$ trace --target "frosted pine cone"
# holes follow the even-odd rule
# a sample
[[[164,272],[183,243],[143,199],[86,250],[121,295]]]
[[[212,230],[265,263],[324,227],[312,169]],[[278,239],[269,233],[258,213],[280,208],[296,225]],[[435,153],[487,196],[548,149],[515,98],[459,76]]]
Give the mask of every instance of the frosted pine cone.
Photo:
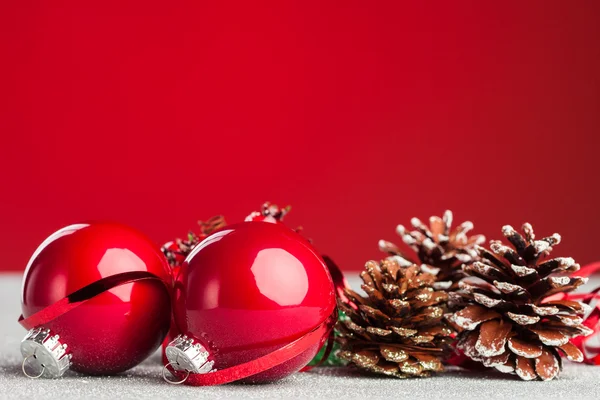
[[[338,303],[345,316],[340,319],[336,328],[339,335],[336,339],[342,345],[338,356],[367,371],[388,375],[400,378],[426,376],[443,369],[442,360],[448,355],[451,330],[444,320],[448,295],[445,291],[435,291],[432,286],[435,281],[435,276],[421,271],[420,267],[398,257],[389,257],[380,263],[369,261],[361,275],[364,282],[362,289],[368,294],[366,298],[349,289],[345,290],[346,297],[357,306],[357,310],[339,299]]]
[[[167,260],[172,267],[179,267],[195,246],[205,238],[222,227],[226,226],[226,222],[223,216],[215,216],[205,221],[197,221],[200,228],[199,235],[192,232],[188,233],[188,236],[187,240],[177,239],[164,244],[161,249]]]
[[[262,204],[261,211],[255,211],[249,214],[245,219],[245,221],[263,221],[275,223],[282,222],[286,214],[288,214],[292,207],[288,205],[288,206],[281,208],[277,205],[269,202],[266,202]]]
[[[463,330],[458,337],[458,346],[468,357],[489,367],[494,367],[503,372],[516,374],[523,380],[551,380],[557,376],[562,366],[561,356],[565,355],[569,360],[580,362],[584,359],[578,348],[569,342],[571,338],[590,334],[591,330],[582,324],[587,306],[579,302],[562,300],[548,300],[549,295],[572,291],[586,282],[586,278],[570,277],[565,274],[579,270],[580,266],[571,258],[546,259],[554,246],[561,242],[558,234],[536,240],[531,224],[523,224],[524,237],[509,226],[503,227],[502,232],[515,249],[506,246],[499,241],[490,241],[491,252],[478,246],[477,250],[481,259],[463,267],[466,274],[480,279],[467,278],[459,284],[461,290],[451,294],[460,305],[460,310],[453,314],[452,321]]]
[[[452,230],[453,213],[447,209],[442,218],[435,216],[430,217],[429,226],[425,225],[417,218],[412,218],[411,224],[415,230],[409,231],[402,225],[398,225],[396,231],[401,236],[403,241],[415,251],[417,260],[412,259],[414,263],[426,264],[439,270],[437,276],[438,282],[448,282],[448,288],[457,289],[456,283],[465,276],[461,268],[462,264],[471,262],[478,257],[474,246],[484,243],[485,239],[483,235],[466,236],[473,228],[473,222],[465,221]],[[380,250],[395,255],[399,255],[411,259],[402,253],[400,249],[392,243],[382,240],[379,243]]]

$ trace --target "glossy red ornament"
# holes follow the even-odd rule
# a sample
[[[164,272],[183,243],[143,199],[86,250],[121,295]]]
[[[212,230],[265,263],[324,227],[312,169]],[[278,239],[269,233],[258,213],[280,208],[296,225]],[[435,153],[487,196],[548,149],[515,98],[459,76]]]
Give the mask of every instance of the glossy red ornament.
[[[157,349],[169,329],[171,311],[170,290],[172,279],[166,260],[156,246],[140,232],[124,225],[112,223],[87,223],[68,226],[56,232],[46,239],[33,254],[25,271],[22,294],[22,325],[28,328],[39,328],[29,334],[23,343],[30,345],[23,351],[24,357],[29,349],[52,350],[49,340],[56,334],[60,344],[66,344],[73,370],[89,374],[112,374],[124,371],[140,363]],[[50,330],[50,336],[43,333]]]
[[[333,326],[336,304],[332,280],[322,259],[308,241],[282,224],[259,222],[245,222],[228,226],[208,237],[190,253],[175,280],[174,313],[176,330],[200,344],[208,353],[208,358],[218,372],[263,357],[295,341],[320,326],[325,328],[314,343],[305,350],[279,365],[251,376],[247,381],[262,382],[277,380],[301,369],[314,357],[326,339]]]

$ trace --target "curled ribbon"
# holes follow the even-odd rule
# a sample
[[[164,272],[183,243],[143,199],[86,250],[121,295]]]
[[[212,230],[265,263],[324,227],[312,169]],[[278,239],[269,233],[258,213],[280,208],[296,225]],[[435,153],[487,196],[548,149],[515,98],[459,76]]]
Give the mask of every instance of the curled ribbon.
[[[260,373],[282,364],[296,357],[316,344],[320,343],[323,337],[330,329],[333,320],[337,318],[337,312],[330,314],[332,315],[309,332],[292,342],[259,358],[237,365],[209,373],[201,374],[192,374],[174,370],[168,363],[166,367],[173,375],[180,379],[180,383],[192,386],[208,386],[219,385],[234,382]]]
[[[29,330],[45,324],[81,305],[98,295],[111,289],[121,285],[142,280],[155,280],[164,283],[160,278],[146,271],[130,271],[103,278],[88,285],[72,293],[66,297],[26,318],[22,314],[19,318],[18,322],[25,328]],[[165,283],[166,290],[170,290],[169,289]]]

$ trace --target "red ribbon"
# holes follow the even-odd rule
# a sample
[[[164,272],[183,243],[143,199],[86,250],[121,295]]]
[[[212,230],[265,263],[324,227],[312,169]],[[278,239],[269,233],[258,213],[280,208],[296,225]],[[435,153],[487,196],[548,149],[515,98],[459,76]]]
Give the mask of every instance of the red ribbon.
[[[323,337],[331,327],[332,319],[337,317],[337,310],[328,319],[324,321],[311,331],[292,342],[276,350],[254,360],[210,373],[200,374],[189,374],[184,383],[191,386],[209,386],[225,384],[244,379],[268,370],[284,363],[296,357],[315,345],[320,343]],[[180,371],[176,371],[170,366],[168,366],[169,371],[174,375],[181,379],[186,378],[186,373]]]
[[[162,281],[160,278],[146,271],[132,271],[118,274],[103,278],[76,291],[66,297],[51,305],[26,318],[21,315],[18,321],[25,329],[29,330],[47,323],[81,305],[96,296],[115,287],[128,283],[137,281],[150,279]]]
[[[323,364],[329,357],[333,349],[333,347],[335,340],[335,336],[333,328],[330,332],[328,339],[327,337],[327,342],[325,350],[321,358],[313,365],[308,365],[304,367],[299,371],[301,372],[307,372]]]

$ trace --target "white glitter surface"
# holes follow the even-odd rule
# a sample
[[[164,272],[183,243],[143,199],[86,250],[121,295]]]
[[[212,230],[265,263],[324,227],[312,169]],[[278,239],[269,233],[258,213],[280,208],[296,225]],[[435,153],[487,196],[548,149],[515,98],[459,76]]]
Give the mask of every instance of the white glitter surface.
[[[198,399],[233,398],[264,399],[308,398],[417,399],[421,400],[436,399],[507,399],[512,398],[535,399],[600,399],[600,367],[587,366],[565,362],[565,369],[557,380],[549,382],[524,382],[512,376],[498,373],[484,374],[455,369],[431,378],[403,380],[361,375],[352,369],[336,368],[322,368],[306,373],[298,373],[277,383],[260,385],[233,384],[216,387],[191,387],[170,385],[162,381],[160,359],[158,353],[137,367],[121,375],[110,377],[90,377],[67,372],[67,376],[57,380],[31,380],[23,376],[20,367],[22,359],[19,350],[19,344],[26,331],[16,322],[20,309],[20,275],[0,275],[0,398],[57,399],[114,398]],[[351,278],[352,285],[357,288],[358,282]],[[600,284],[597,280],[591,284]]]

